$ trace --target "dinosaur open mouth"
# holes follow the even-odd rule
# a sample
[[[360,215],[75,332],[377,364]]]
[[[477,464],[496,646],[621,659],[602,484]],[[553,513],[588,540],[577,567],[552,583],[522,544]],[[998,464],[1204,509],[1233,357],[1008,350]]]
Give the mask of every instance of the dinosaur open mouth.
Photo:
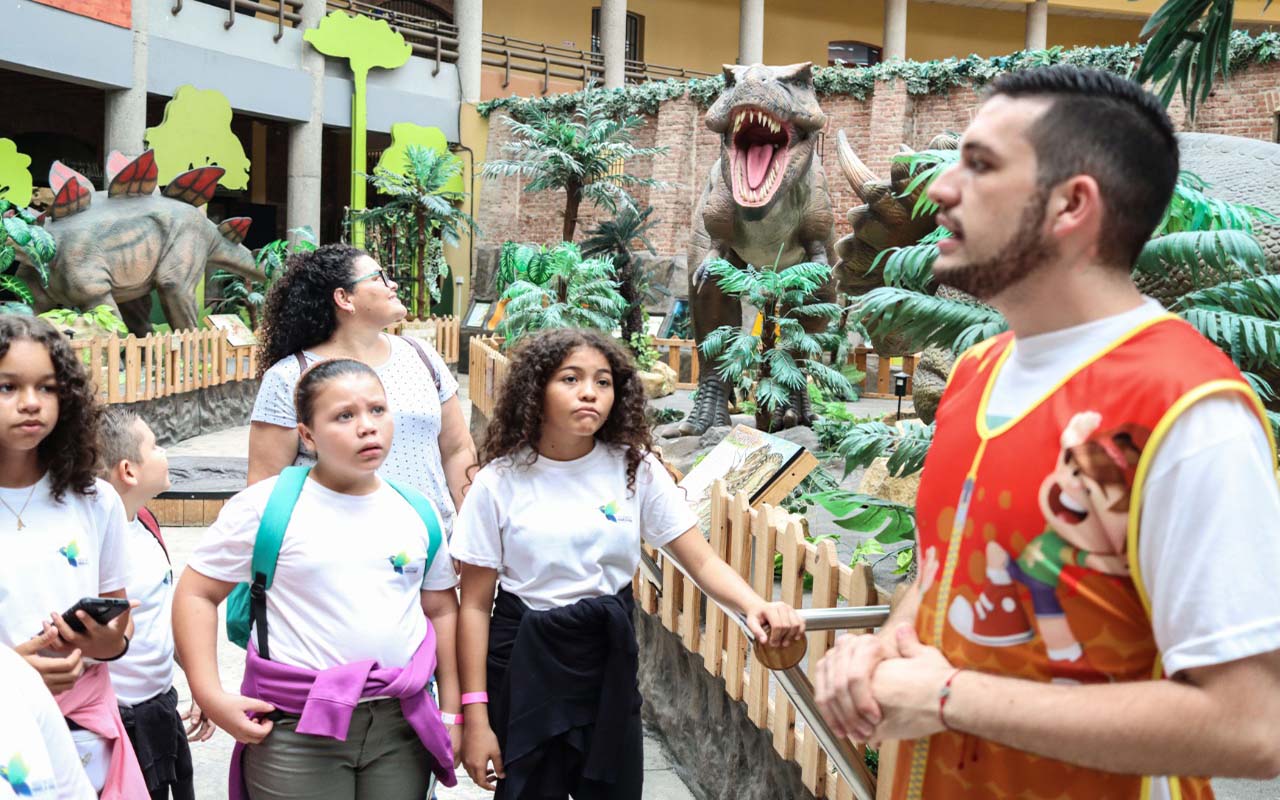
[[[731,134],[731,164],[732,190],[736,202],[743,207],[759,207],[769,203],[780,184],[789,160],[790,133],[787,124],[759,108],[747,107],[735,110]]]

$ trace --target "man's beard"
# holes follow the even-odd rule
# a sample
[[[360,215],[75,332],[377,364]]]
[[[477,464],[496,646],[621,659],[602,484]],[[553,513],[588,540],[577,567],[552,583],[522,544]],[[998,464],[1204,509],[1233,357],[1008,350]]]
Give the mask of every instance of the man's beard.
[[[934,267],[934,276],[940,284],[950,287],[985,301],[1026,279],[1058,256],[1058,248],[1052,240],[1041,233],[1046,216],[1047,192],[1037,191],[1024,208],[1016,231],[1011,239],[995,256],[981,261],[940,269]]]

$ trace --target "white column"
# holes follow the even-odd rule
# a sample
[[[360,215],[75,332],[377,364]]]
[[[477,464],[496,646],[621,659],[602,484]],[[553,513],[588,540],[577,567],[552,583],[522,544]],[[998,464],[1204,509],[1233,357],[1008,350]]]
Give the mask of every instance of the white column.
[[[139,0],[132,3],[132,85],[127,89],[108,91],[105,95],[104,145],[106,153],[117,150],[128,156],[137,156],[143,152],[146,126],[148,71],[148,21],[149,3]]]
[[[906,59],[906,44],[908,0],[885,0],[884,23],[884,35],[882,60],[901,59]]]
[[[481,90],[483,13],[483,0],[457,0],[454,9],[455,19],[458,30],[458,56],[457,67],[461,83],[462,103],[479,103]]]
[[[748,65],[763,62],[764,12],[764,0],[740,0],[739,45],[739,64]]]
[[[323,86],[325,57],[313,47],[304,44],[301,56],[301,67],[310,79],[310,115],[307,121],[292,124],[289,129],[287,172],[286,224],[288,230],[309,226],[316,235],[320,235],[321,209],[322,142],[323,134],[324,100]],[[326,12],[326,0],[303,0],[301,11],[303,30],[318,27]]]
[[[1043,50],[1047,48],[1048,0],[1034,0],[1027,5],[1026,16],[1025,50]]]
[[[625,84],[626,36],[626,0],[602,0],[601,5],[599,29],[600,39],[600,48],[604,58],[604,88],[620,88]]]

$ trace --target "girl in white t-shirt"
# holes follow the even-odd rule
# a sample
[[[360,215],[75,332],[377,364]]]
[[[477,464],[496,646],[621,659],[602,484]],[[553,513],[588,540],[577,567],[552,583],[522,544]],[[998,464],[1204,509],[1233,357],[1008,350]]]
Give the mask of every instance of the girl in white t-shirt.
[[[205,714],[239,742],[232,763],[230,797],[323,800],[422,800],[434,772],[445,785],[453,785],[459,702],[455,649],[457,607],[456,580],[444,535],[434,537],[413,504],[376,474],[391,447],[394,426],[383,386],[370,366],[347,358],[317,363],[301,375],[295,396],[299,435],[318,459],[303,483],[281,543],[273,581],[266,593],[267,653],[259,655],[257,631],[252,631],[240,695],[223,691],[217,666],[217,607],[238,583],[251,581],[254,541],[278,476],[259,481],[230,500],[191,557],[176,590],[174,602],[175,644],[195,699]],[[439,685],[443,714],[426,689],[433,670]],[[433,561],[427,563],[433,537],[438,544]]]
[[[645,396],[630,357],[610,339],[591,330],[563,329],[537,334],[522,344],[513,357],[486,434],[481,463],[455,525],[450,552],[462,564],[460,646],[465,727],[463,761],[473,780],[503,797],[639,800],[643,764],[631,582],[639,563],[641,540],[667,548],[706,592],[724,605],[744,613],[757,639],[777,646],[802,636],[804,624],[788,605],[763,601],[706,543],[685,497],[653,453],[644,414]]]
[[[124,598],[127,572],[124,554],[125,516],[120,498],[110,485],[96,477],[98,412],[93,391],[81,364],[64,337],[47,322],[31,316],[0,315],[0,645],[16,650],[39,674],[66,716],[94,787],[109,798],[132,797],[139,786],[145,797],[145,785],[122,725],[105,663],[126,653],[133,625],[128,610],[102,626],[81,610],[77,614],[84,632],[75,631],[61,616],[83,597]]]

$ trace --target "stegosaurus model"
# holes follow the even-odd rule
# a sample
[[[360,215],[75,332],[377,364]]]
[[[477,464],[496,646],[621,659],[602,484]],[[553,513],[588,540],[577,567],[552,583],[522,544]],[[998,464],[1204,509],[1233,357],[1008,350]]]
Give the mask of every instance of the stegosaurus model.
[[[107,159],[108,189],[96,192],[86,177],[56,161],[50,171],[50,186],[56,197],[42,219],[58,247],[44,288],[31,265],[23,264],[18,273],[32,289],[37,313],[59,307],[89,309],[105,304],[117,311],[131,332],[141,336],[150,332],[151,290],[157,290],[166,319],[174,330],[195,328],[199,323],[195,289],[208,268],[222,268],[256,281],[265,281],[266,276],[255,268],[252,253],[241,244],[249,228],[249,217],[234,217],[215,225],[199,209],[211,199],[224,169],[213,166],[200,167],[181,174],[156,194],[158,170],[151,149],[131,161],[115,151]]]
[[[722,258],[741,268],[749,264],[761,269],[776,265],[779,270],[804,262],[833,263],[834,220],[825,173],[813,154],[818,135],[827,121],[814,92],[811,63],[777,67],[761,65],[724,66],[725,89],[707,113],[706,126],[721,137],[721,155],[712,167],[697,205],[689,250],[691,318],[698,346],[710,332],[723,325],[742,325],[740,300],[725,294],[707,272],[709,263]],[[686,419],[660,429],[662,436],[702,435],[710,426],[729,424],[728,403],[729,389],[716,373],[715,365],[707,363],[699,347],[700,375],[695,406]],[[810,422],[807,392],[799,391],[779,415],[783,428]],[[820,293],[823,300],[834,299],[834,279]],[[825,327],[824,320],[805,321],[816,331]]]

